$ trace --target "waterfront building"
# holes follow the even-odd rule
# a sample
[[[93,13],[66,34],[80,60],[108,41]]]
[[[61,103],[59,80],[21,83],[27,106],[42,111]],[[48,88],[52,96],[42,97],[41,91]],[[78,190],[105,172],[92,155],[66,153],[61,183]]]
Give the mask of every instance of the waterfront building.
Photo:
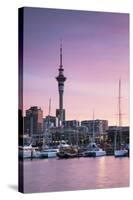
[[[78,129],[67,128],[61,127],[63,128],[57,127],[53,128],[50,128],[49,132],[51,133],[52,141],[52,145],[56,145],[61,144],[59,143],[63,140],[67,142],[68,144],[77,145],[79,141],[78,142],[78,137],[79,133]]]
[[[97,119],[95,120],[87,120],[81,121],[81,125],[84,126],[86,126],[88,129],[88,137],[90,141],[93,135],[93,130],[95,134],[95,141],[99,143],[99,142],[106,141],[108,136],[107,137],[108,125],[108,121],[106,120]]]
[[[27,111],[26,109],[26,115],[24,121],[24,128],[25,134],[28,134],[32,141],[32,144],[37,145],[42,142],[43,137],[42,133],[43,135],[43,112],[41,108],[36,106],[32,106],[34,107],[30,107]]]
[[[63,127],[66,128],[78,128],[79,126],[79,121],[75,120],[65,120],[67,121],[63,121]]]
[[[121,140],[120,139],[120,135],[121,133],[123,143],[128,144],[129,144],[129,126],[122,126],[121,128],[118,126],[109,126],[107,133],[108,133],[108,139],[109,143],[114,144],[114,139],[117,132],[117,141]]]
[[[94,129],[94,133],[97,135],[98,134],[102,135],[107,133],[108,127],[108,121],[107,120],[103,120],[98,119],[94,120],[89,120],[81,121],[81,125],[84,126],[88,127],[88,130],[90,134],[93,133],[93,129]]]
[[[52,143],[52,133],[50,132],[50,128],[55,127],[56,127],[56,117],[49,115],[47,116],[43,119],[43,136],[44,134],[43,146],[45,144],[50,145],[48,144]]]
[[[45,134],[45,132],[48,128],[55,127],[56,127],[56,117],[54,116],[49,115],[44,118],[43,119],[43,131]]]
[[[57,145],[63,140],[67,142],[67,143],[71,145],[71,144],[74,145],[79,145],[79,146],[87,144],[90,142],[90,135],[88,133],[88,128],[85,126],[72,127],[68,126],[70,127],[61,127],[63,128],[57,127],[53,127],[49,129],[49,133],[50,133],[52,139],[51,140],[52,145]]]
[[[66,82],[66,77],[64,75],[64,71],[62,61],[62,42],[60,45],[60,61],[59,70],[58,68],[59,73],[57,77],[56,78],[56,79],[58,83],[59,99],[59,109],[56,110],[56,116],[58,119],[58,127],[62,127],[62,124],[65,119],[65,110],[63,108],[63,101],[64,85],[65,80]]]
[[[58,119],[57,123],[58,127],[62,127],[60,126],[63,125],[63,121],[65,121],[65,109],[59,110],[61,109],[56,109],[56,118]],[[60,113],[62,113],[62,122],[60,119]]]
[[[84,144],[89,144],[89,143],[91,140],[91,135],[89,134],[88,127],[86,126],[80,126],[78,127],[79,133],[79,144],[83,145]]]

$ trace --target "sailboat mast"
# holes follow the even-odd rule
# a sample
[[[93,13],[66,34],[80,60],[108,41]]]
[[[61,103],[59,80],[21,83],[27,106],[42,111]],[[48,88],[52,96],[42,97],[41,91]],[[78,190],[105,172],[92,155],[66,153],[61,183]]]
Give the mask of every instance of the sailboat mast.
[[[95,141],[95,137],[94,124],[95,117],[94,114],[95,116],[94,110],[93,108],[93,135],[92,140],[93,144]]]
[[[122,142],[122,131],[121,133],[122,129],[122,119],[121,106],[121,79],[119,79],[119,98],[118,96],[119,106],[118,104],[119,108],[118,107],[119,111],[119,128],[120,142],[120,146]]]
[[[50,125],[50,121],[51,109],[51,98],[49,99],[49,103],[48,116],[48,130]]]
[[[121,78],[119,81],[119,126],[120,128],[122,123],[121,120]]]

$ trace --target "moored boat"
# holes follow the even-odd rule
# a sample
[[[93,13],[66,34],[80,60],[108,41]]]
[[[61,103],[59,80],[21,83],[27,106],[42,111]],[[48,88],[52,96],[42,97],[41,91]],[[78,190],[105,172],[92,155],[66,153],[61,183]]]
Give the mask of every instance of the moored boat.
[[[57,156],[60,158],[74,158],[79,156],[78,149],[78,147],[74,146],[72,146],[68,144],[64,141],[62,141],[59,146],[59,152],[57,152]]]
[[[39,158],[40,156],[40,152],[36,150],[36,149],[31,146],[33,145],[28,145],[30,146],[20,146],[19,149],[19,158],[22,159],[26,159],[31,158],[29,159],[35,158]]]
[[[40,151],[41,156],[40,154],[41,158],[55,158],[57,156],[57,152],[60,150],[57,149],[44,149]]]
[[[105,156],[106,154],[106,152],[97,146],[96,143],[93,142],[88,145],[88,149],[87,150],[83,152],[83,156],[86,157],[96,157]]]
[[[128,156],[128,150],[124,149],[120,149],[122,150],[115,150],[114,152],[114,156],[117,157],[123,157]]]
[[[81,154],[85,157],[99,157],[107,155],[106,154],[106,152],[100,148],[99,148],[95,142],[95,130],[94,126],[95,128],[94,113],[94,109],[93,112],[93,130],[92,139],[92,143],[91,141],[87,147],[87,150],[86,150]]]
[[[78,154],[76,153],[72,153],[65,151],[61,151],[63,152],[58,152],[57,155],[59,158],[73,158],[78,157]]]
[[[116,128],[115,136],[114,141],[114,156],[117,157],[122,157],[129,156],[129,152],[128,149],[126,149],[123,145],[122,129],[122,120],[121,105],[121,78],[119,81],[119,93],[118,102],[119,116],[118,114],[119,120],[118,118],[119,122],[119,126],[117,127]],[[117,138],[119,132],[119,141],[117,141]]]

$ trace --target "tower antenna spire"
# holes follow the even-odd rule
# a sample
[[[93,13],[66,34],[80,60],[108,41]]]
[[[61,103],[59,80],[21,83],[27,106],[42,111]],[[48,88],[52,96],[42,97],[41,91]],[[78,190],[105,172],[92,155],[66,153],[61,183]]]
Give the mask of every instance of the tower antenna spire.
[[[60,68],[62,68],[63,67],[62,62],[62,38],[60,38]]]
[[[49,112],[48,114],[50,117],[51,113],[51,97],[49,100]]]

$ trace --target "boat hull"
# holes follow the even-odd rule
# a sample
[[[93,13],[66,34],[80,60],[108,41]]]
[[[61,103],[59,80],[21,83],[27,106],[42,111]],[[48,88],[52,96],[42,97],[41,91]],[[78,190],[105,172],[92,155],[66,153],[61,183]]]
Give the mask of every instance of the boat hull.
[[[104,151],[87,151],[83,153],[83,156],[86,157],[97,157],[106,156],[106,152]]]
[[[55,152],[41,152],[41,158],[55,158],[57,153]]]
[[[59,158],[65,158],[65,159],[69,158],[73,158],[78,157],[78,154],[76,153],[70,153],[64,152],[62,153],[58,152],[57,155]]]
[[[31,150],[27,150],[29,151],[23,151],[19,152],[19,158],[22,159],[26,159],[39,158],[41,157],[41,155],[39,151]]]
[[[128,156],[128,150],[115,150],[114,152],[114,156],[117,157],[124,157]]]
[[[19,152],[19,158],[22,159],[26,159],[31,158],[31,151],[27,152]]]

